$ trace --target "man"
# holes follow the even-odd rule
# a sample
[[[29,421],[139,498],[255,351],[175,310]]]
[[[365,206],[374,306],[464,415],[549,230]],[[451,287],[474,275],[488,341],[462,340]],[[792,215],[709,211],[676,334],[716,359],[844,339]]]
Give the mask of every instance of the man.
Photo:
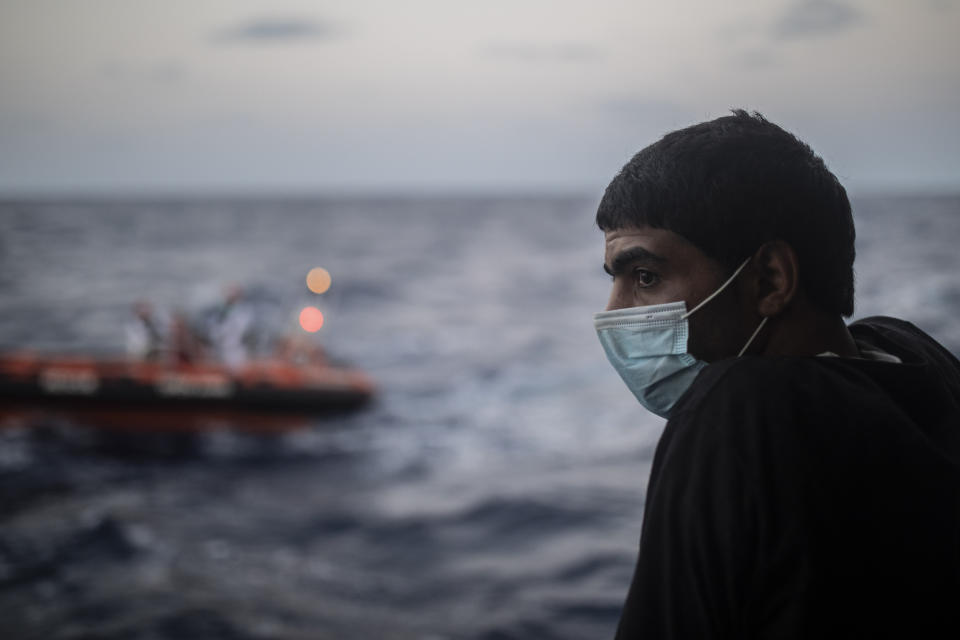
[[[151,304],[143,299],[135,303],[132,308],[133,318],[125,327],[126,339],[126,349],[129,356],[139,360],[160,360],[166,348],[166,331],[162,329],[163,323],[157,317]]]
[[[598,209],[597,223],[605,233],[605,268],[614,280],[607,311],[596,314],[595,325],[608,358],[643,405],[668,420],[656,452],[647,493],[638,562],[618,628],[618,638],[960,638],[960,362],[912,324],[889,318],[869,318],[848,326],[842,319],[853,312],[854,229],[846,191],[807,145],[757,114],[735,114],[674,132],[638,153],[611,182]]]
[[[253,337],[254,323],[255,319],[253,311],[247,300],[243,288],[238,285],[231,285],[227,290],[223,303],[211,314],[208,320],[207,333],[217,358],[231,369],[240,369],[249,359],[249,343]]]

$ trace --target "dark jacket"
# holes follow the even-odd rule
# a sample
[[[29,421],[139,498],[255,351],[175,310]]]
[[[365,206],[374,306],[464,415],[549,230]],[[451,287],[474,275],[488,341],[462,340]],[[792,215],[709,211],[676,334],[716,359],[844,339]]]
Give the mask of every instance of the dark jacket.
[[[675,409],[657,448],[648,489],[638,563],[618,629],[617,639],[804,638],[960,638],[960,362],[912,324],[888,318],[869,318],[849,327],[861,347],[876,347],[900,358],[902,363],[831,357],[746,357],[714,363],[704,369]]]

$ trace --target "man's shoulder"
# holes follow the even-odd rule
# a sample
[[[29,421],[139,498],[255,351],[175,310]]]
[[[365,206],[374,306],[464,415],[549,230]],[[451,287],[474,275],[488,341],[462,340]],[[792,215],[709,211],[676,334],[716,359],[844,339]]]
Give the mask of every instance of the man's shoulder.
[[[850,325],[850,330],[860,346],[895,355],[903,364],[826,356],[797,357],[757,356],[729,359],[710,364],[702,370],[671,416],[672,421],[699,422],[706,418],[713,423],[775,418],[783,423],[801,418],[808,422],[821,416],[830,422],[856,404],[860,411],[883,410],[892,403],[908,407],[915,404],[919,393],[942,404],[947,396],[960,397],[960,364],[950,352],[913,324],[892,317],[868,317]],[[931,396],[928,391],[936,386],[938,394]]]
[[[918,361],[922,360],[931,362],[933,365],[955,370],[960,368],[960,361],[946,348],[911,322],[884,316],[872,316],[856,321],[848,327],[856,340],[868,343],[886,350],[906,360]]]
[[[920,344],[936,345],[940,346],[935,340],[911,322],[887,316],[869,316],[855,321],[848,326],[851,333],[856,339],[874,342],[885,342],[907,346],[914,346]]]
[[[793,397],[806,395],[820,387],[815,381],[821,378],[832,378],[837,375],[824,365],[820,358],[812,357],[782,357],[748,356],[719,361],[704,368],[690,389],[690,399],[696,403],[724,401],[731,402],[741,399],[752,404],[762,404],[771,400],[781,404]]]
[[[875,384],[870,372],[864,369],[862,362],[830,356],[746,356],[712,363],[703,369],[675,409],[670,421],[694,423],[708,420],[713,424],[729,422],[743,423],[758,423],[773,419],[781,422],[817,420],[817,416],[828,417],[836,412],[837,407],[860,395],[868,394]]]
[[[822,423],[833,420],[834,408],[851,394],[851,386],[821,361],[826,358],[792,358],[750,356],[715,362],[704,368],[686,394],[681,398],[670,417],[666,432],[668,441],[675,438],[712,441],[743,442],[755,440],[770,429],[787,432],[796,430],[789,425],[799,426]]]

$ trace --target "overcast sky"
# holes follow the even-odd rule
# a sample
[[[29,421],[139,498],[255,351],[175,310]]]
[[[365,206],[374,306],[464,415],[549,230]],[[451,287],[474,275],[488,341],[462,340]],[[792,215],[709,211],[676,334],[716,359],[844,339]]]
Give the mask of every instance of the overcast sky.
[[[311,192],[385,190],[557,190],[596,193],[635,151],[672,129],[724,114],[732,107],[754,108],[812,144],[851,191],[916,189],[960,190],[960,3],[948,0],[681,0],[650,2],[638,0],[367,0],[298,2],[281,0],[0,0],[0,192]]]

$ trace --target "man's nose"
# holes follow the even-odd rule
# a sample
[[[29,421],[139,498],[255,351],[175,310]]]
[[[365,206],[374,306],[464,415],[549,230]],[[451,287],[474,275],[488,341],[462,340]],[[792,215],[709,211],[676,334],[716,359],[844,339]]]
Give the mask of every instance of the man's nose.
[[[631,306],[630,302],[623,287],[615,283],[614,284],[611,290],[606,309],[608,311],[624,308]]]

